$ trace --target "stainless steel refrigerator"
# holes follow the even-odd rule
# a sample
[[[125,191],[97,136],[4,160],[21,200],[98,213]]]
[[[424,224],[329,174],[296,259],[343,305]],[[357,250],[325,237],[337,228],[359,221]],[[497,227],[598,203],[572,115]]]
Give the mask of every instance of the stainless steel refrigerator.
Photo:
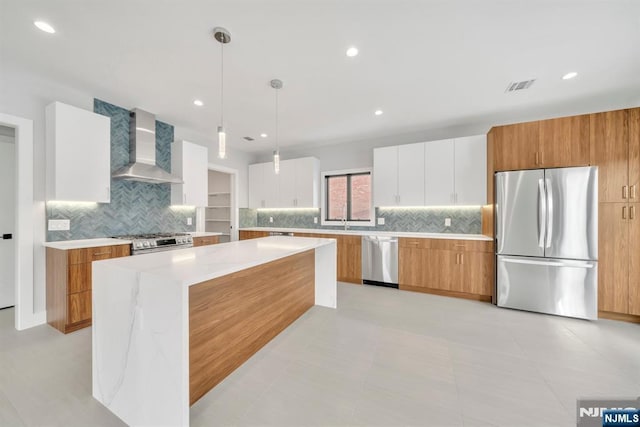
[[[496,302],[498,306],[586,319],[597,319],[598,201],[597,197],[598,179],[597,167],[575,167],[569,168],[545,169],[495,173],[496,203],[496,252],[497,282]]]

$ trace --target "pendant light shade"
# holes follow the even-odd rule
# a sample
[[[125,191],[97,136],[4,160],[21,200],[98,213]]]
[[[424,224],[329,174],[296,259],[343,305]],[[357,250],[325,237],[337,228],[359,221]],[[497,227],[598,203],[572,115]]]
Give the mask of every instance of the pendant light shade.
[[[217,130],[218,136],[218,157],[222,159],[226,158],[226,134],[223,127],[222,126],[218,126]]]
[[[222,159],[226,158],[226,133],[224,129],[224,51],[224,45],[230,42],[231,38],[229,31],[221,27],[217,27],[213,29],[214,38],[221,44],[221,55],[220,60],[221,68],[220,77],[221,75],[220,92],[220,124],[217,129],[218,137],[218,157]]]
[[[280,165],[279,142],[279,125],[278,96],[278,90],[283,87],[283,82],[278,79],[274,79],[270,81],[270,86],[275,89],[275,132],[276,148],[273,153],[273,157],[274,173],[279,175],[280,169]]]

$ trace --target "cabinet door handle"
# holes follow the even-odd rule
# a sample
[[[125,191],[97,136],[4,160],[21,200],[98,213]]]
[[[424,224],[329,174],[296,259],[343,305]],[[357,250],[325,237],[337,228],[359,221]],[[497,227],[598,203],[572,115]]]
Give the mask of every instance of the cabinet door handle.
[[[631,199],[635,199],[636,197],[636,186],[635,184],[631,186],[631,193],[630,197]]]
[[[460,263],[461,265],[464,264],[464,255],[462,252],[460,255]]]
[[[539,163],[539,152],[536,152],[535,155],[535,164],[538,165]]]
[[[622,197],[623,199],[627,199],[628,197],[628,185],[627,187],[626,185],[622,187]]]
[[[625,219],[626,219],[626,207],[625,205],[622,209],[622,218]]]
[[[109,255],[112,253],[109,251],[105,252],[99,252],[93,253],[93,256],[100,256],[105,255]]]
[[[187,198],[186,194],[187,193],[183,194],[183,204],[187,205],[186,204],[186,200]]]
[[[456,253],[456,264],[459,264],[459,260],[460,254],[458,253]]]
[[[541,151],[540,154],[540,164],[543,165],[544,165],[544,151]]]
[[[631,206],[630,209],[630,218],[631,220],[635,219],[635,206]]]

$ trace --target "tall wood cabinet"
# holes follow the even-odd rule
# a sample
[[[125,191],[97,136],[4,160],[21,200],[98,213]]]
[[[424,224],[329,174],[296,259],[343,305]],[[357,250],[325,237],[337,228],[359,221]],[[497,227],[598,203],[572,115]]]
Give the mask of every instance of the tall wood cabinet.
[[[92,307],[92,261],[121,257],[130,255],[130,244],[125,244],[118,245],[73,249],[67,250],[48,247],[46,251],[46,295],[47,323],[64,333],[68,333],[91,325]]]
[[[640,195],[638,187],[640,183],[640,108],[591,114],[591,152],[592,162],[599,167],[599,308],[600,312],[640,315]]]

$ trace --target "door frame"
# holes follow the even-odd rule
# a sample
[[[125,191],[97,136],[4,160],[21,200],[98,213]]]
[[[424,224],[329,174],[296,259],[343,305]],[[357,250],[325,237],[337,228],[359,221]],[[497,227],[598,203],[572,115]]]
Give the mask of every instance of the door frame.
[[[230,188],[231,198],[230,202],[231,208],[230,210],[232,230],[230,232],[230,241],[237,241],[239,237],[238,226],[239,228],[239,214],[237,204],[239,197],[238,174],[238,170],[235,169],[210,163],[208,165],[208,170],[211,170],[219,172],[226,173],[231,175],[230,183],[231,189]],[[202,215],[203,221],[204,223],[204,215]]]
[[[46,320],[44,313],[34,313],[34,214],[35,210],[33,194],[33,121],[28,119],[6,114],[0,112],[0,124],[15,129],[15,152],[16,170],[15,183],[16,187],[15,204],[16,213],[14,230],[15,236],[14,242],[15,258],[14,264],[15,274],[15,329],[22,330],[41,324]]]

